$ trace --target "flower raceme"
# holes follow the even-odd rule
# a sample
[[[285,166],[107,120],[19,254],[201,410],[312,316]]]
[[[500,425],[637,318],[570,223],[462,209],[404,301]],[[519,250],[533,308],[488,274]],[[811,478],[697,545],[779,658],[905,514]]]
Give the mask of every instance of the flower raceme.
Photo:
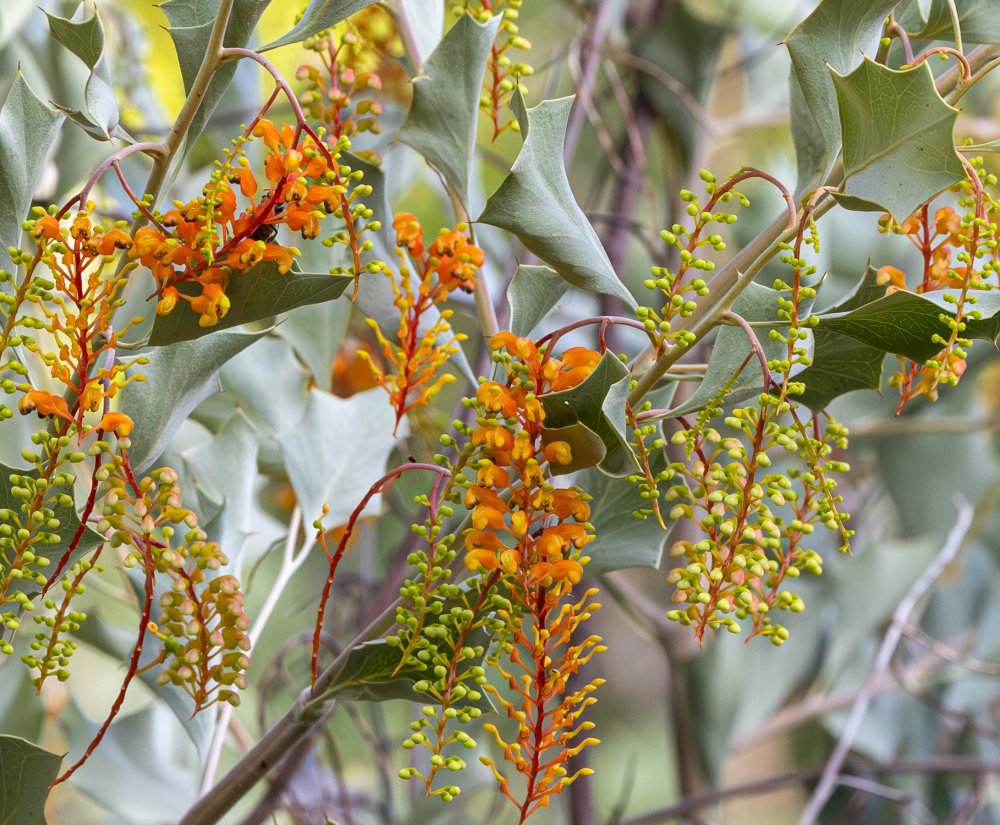
[[[395,340],[391,342],[373,319],[368,321],[380,344],[385,361],[393,367],[392,373],[377,365],[369,353],[360,350],[359,356],[365,359],[378,384],[388,392],[396,415],[396,427],[409,410],[426,404],[445,386],[455,380],[451,374],[437,374],[443,364],[460,350],[458,344],[466,338],[462,333],[453,333],[449,320],[453,310],[444,308],[428,325],[429,312],[435,305],[444,303],[453,291],[473,292],[475,288],[475,275],[484,262],[484,252],[472,243],[466,232],[468,228],[463,222],[452,229],[442,229],[429,247],[425,247],[422,227],[412,214],[400,213],[394,218],[397,252],[402,263],[397,274],[387,267],[382,268],[392,285],[395,306],[400,317]]]
[[[487,756],[482,760],[493,772],[503,793],[517,806],[522,823],[586,770],[569,775],[567,761],[597,739],[579,737],[594,725],[580,719],[603,680],[597,679],[574,690],[568,680],[595,654],[605,649],[596,635],[577,641],[577,629],[600,605],[591,600],[597,591],[591,588],[580,598],[567,600],[582,579],[588,558],[583,551],[594,538],[587,495],[577,487],[555,488],[545,467],[569,464],[573,459],[569,443],[544,440],[544,413],[540,396],[580,384],[600,361],[600,353],[581,347],[568,350],[558,359],[528,339],[501,332],[492,338],[493,357],[507,369],[507,383],[481,382],[472,405],[477,414],[470,441],[481,450],[474,481],[466,489],[464,503],[470,511],[472,527],[465,535],[465,567],[495,581],[494,592],[501,596],[498,613],[503,625],[499,652],[490,662],[507,682],[510,692],[503,695],[487,684],[486,689],[515,724],[515,733],[506,737],[495,724],[484,727],[498,742],[506,762],[525,778],[523,793],[512,789],[500,766]]]
[[[301,128],[286,124],[280,127],[261,117],[236,141],[212,175],[201,196],[187,202],[175,201],[172,211],[150,213],[145,201],[138,203],[140,212],[151,219],[150,225],[138,229],[128,255],[149,269],[157,282],[157,313],[167,315],[183,300],[198,314],[201,327],[213,327],[231,309],[226,290],[233,273],[244,273],[263,263],[272,263],[279,274],[287,274],[300,250],[276,241],[281,227],[306,239],[318,238],[323,221],[331,214],[340,217],[349,230],[337,239],[351,247],[355,260],[354,275],[360,275],[359,254],[371,246],[358,240],[353,220],[372,216],[362,205],[352,205],[352,197],[365,187],[355,186],[350,196],[347,185],[361,173],[347,177],[337,159],[339,151],[350,146],[346,138],[339,142],[333,154]],[[247,146],[257,138],[264,144],[264,184],[260,183],[246,154]]]

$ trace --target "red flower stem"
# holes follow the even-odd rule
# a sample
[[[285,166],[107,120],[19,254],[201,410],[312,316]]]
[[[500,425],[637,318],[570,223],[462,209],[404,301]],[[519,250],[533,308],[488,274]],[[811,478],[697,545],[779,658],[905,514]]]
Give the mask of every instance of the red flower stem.
[[[136,643],[129,660],[128,669],[124,677],[117,696],[105,720],[81,757],[51,784],[53,786],[64,782],[80,767],[86,762],[102,740],[111,724],[118,714],[124,701],[129,686],[136,673],[150,619],[151,609],[154,598],[154,564],[149,547],[149,538],[145,536],[146,544],[144,551],[144,601]]]
[[[569,324],[549,333],[536,341],[536,345],[540,346],[548,341],[553,347],[560,338],[574,330],[592,325],[599,324],[605,327],[612,325],[628,326],[639,330],[649,335],[648,331],[642,323],[635,319],[619,316],[610,316],[602,315],[580,320]]]
[[[941,46],[943,47],[933,47],[920,54],[909,63],[909,68],[914,68],[927,60],[931,55],[938,54],[947,54],[953,56],[959,62],[961,69],[961,80],[967,82],[972,78],[972,70],[969,62],[962,52],[955,48]]]
[[[398,466],[384,475],[372,485],[352,512],[335,552],[330,558],[328,575],[324,585],[318,609],[316,623],[314,628],[311,658],[311,682],[314,687],[318,676],[318,659],[321,641],[321,634],[327,605],[338,565],[344,554],[362,513],[373,497],[383,492],[398,478],[408,470],[425,470],[433,472],[442,477],[450,477],[451,471],[433,464],[409,462]],[[322,542],[323,527],[319,528]]]

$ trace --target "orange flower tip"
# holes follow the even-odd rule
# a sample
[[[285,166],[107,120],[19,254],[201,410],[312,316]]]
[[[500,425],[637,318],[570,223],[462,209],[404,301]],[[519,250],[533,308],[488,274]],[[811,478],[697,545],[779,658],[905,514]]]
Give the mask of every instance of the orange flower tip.
[[[105,432],[114,432],[119,438],[127,438],[134,428],[134,421],[126,414],[118,412],[111,412],[105,414],[98,425],[98,429]]]
[[[34,410],[41,417],[54,415],[71,422],[76,420],[70,415],[66,400],[47,392],[38,390],[31,390],[22,397],[18,404],[19,411],[23,414],[28,414]]]

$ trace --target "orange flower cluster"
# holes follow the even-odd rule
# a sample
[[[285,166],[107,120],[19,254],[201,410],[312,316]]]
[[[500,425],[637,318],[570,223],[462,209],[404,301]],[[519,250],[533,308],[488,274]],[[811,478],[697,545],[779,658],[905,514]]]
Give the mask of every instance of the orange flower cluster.
[[[427,249],[424,244],[422,228],[414,216],[408,213],[399,213],[393,222],[399,257],[405,262],[408,258],[416,269],[413,273],[404,262],[397,277],[387,266],[384,271],[391,281],[395,304],[400,316],[396,342],[391,342],[379,328],[375,320],[369,319],[368,324],[375,333],[387,363],[393,365],[395,372],[390,374],[378,366],[367,352],[359,351],[359,356],[366,359],[377,381],[389,394],[396,413],[397,428],[404,415],[414,408],[425,404],[455,378],[449,374],[437,375],[439,368],[459,350],[459,343],[466,339],[462,333],[453,333],[449,321],[453,310],[443,308],[431,325],[426,326],[427,315],[433,306],[445,302],[453,290],[474,291],[475,275],[484,262],[484,254],[465,233],[468,227],[461,223],[451,230],[443,229]],[[447,335],[452,337],[442,343],[438,340]]]
[[[357,248],[346,184],[334,155],[301,129],[286,124],[279,129],[270,120],[260,119],[227,152],[227,158],[213,174],[202,195],[187,203],[175,202],[175,208],[163,214],[152,214],[152,225],[137,229],[129,255],[150,270],[157,282],[157,313],[168,315],[181,299],[200,315],[199,324],[204,327],[214,326],[231,309],[226,290],[232,272],[245,272],[262,263],[271,262],[280,274],[288,273],[298,249],[275,242],[280,226],[309,239],[318,237],[323,219],[334,213],[348,224],[356,254]],[[259,137],[266,148],[264,171],[267,187],[263,193],[246,154],[246,145]],[[180,288],[184,283],[199,288],[200,292]],[[245,203],[241,204],[234,185]]]
[[[487,686],[517,725],[517,736],[507,743],[494,725],[486,726],[501,744],[507,761],[526,777],[526,795],[518,800],[495,764],[485,757],[503,791],[520,809],[522,822],[573,780],[564,766],[569,758],[597,740],[585,739],[573,745],[573,739],[593,725],[578,720],[602,680],[596,680],[576,692],[567,693],[567,679],[603,647],[596,635],[574,645],[573,636],[579,625],[599,606],[590,601],[596,591],[589,591],[576,604],[562,605],[561,601],[582,579],[587,560],[582,551],[593,538],[588,497],[578,488],[553,488],[544,465],[567,465],[573,460],[569,443],[547,440],[543,436],[544,410],[540,400],[543,394],[576,386],[592,372],[601,355],[585,348],[572,348],[557,359],[524,338],[501,332],[491,340],[496,360],[507,367],[508,383],[481,382],[472,404],[478,416],[470,439],[484,457],[468,466],[476,471],[475,483],[467,487],[464,501],[471,514],[472,528],[465,534],[466,568],[496,577],[496,589],[505,592],[508,606],[499,611],[506,627],[503,653],[524,672],[516,675],[495,663],[516,697],[513,702]]]
[[[962,220],[952,207],[943,207],[937,210],[931,220],[929,207],[925,206],[898,226],[893,225],[888,215],[883,215],[879,222],[879,231],[888,231],[905,236],[922,254],[924,272],[920,283],[914,290],[918,294],[947,289],[966,291],[976,285],[971,283],[967,264],[953,265],[953,256],[959,251],[970,257],[970,230],[963,227]],[[901,358],[901,370],[889,378],[889,385],[897,387],[900,394],[899,412],[911,398],[922,395],[933,401],[938,398],[938,388],[941,383],[955,385],[964,373],[967,366],[965,351],[952,342],[936,358],[926,364],[917,364]],[[888,265],[878,268],[876,277],[877,283],[886,285],[886,294],[907,289],[906,273],[894,266]]]
[[[75,424],[82,433],[84,413],[100,411],[132,378],[124,378],[125,370],[142,359],[125,364],[102,357],[116,346],[117,336],[108,332],[130,268],[112,275],[117,252],[132,249],[133,244],[122,221],[109,228],[93,224],[88,210],[81,210],[68,223],[38,207],[36,213],[40,216],[26,224],[38,247],[37,260],[47,266],[51,279],[48,290],[27,290],[27,299],[36,304],[44,317],[43,325],[55,341],[44,352],[39,342],[26,338],[25,346],[42,359],[54,379],[67,389],[74,402],[72,406],[62,397],[24,385],[19,408],[22,413],[34,411],[43,416],[54,416]],[[101,429],[107,432],[117,429],[117,424],[110,419]],[[63,297],[51,307],[51,292]],[[44,280],[35,278],[36,286],[44,287]]]

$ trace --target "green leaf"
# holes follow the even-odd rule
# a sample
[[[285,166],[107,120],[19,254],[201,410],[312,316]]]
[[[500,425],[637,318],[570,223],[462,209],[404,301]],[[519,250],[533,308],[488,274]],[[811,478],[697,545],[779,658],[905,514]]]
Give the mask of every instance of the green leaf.
[[[397,441],[392,434],[396,416],[383,389],[375,388],[344,399],[315,389],[310,393],[303,418],[278,436],[290,481],[308,524],[321,516],[324,503],[330,506],[326,523],[330,527],[345,523],[368,489],[383,473],[388,456]],[[377,512],[380,498],[376,497],[368,507]]]
[[[351,650],[344,668],[329,689],[328,695],[347,700],[376,702],[399,699],[426,704],[434,701],[430,695],[413,690],[413,684],[427,677],[427,671],[406,667],[394,674],[401,660],[402,650],[397,646],[391,646],[382,640],[360,644]],[[486,633],[479,629],[468,637],[466,644],[472,646],[479,644],[488,646]],[[488,712],[493,709],[485,695],[480,700],[468,704]],[[472,666],[480,664],[482,660],[474,661],[465,660]],[[446,651],[450,648],[446,643],[442,648]]]
[[[957,11],[963,44],[968,43],[994,44],[1000,41],[1000,20],[995,3],[990,0],[953,0]],[[898,20],[912,39],[941,40],[954,41],[954,31],[949,0],[931,0],[926,19],[921,16],[920,4],[912,2]]]
[[[948,105],[938,94],[929,66],[925,63],[905,71],[894,71],[867,59],[848,76],[833,75],[843,130],[845,181],[843,191],[846,196],[837,198],[847,208],[884,209],[900,222],[941,191],[966,177],[964,168],[955,148],[952,134],[958,110]]]
[[[22,223],[28,216],[32,197],[41,174],[46,155],[57,134],[63,115],[48,107],[34,95],[19,71],[0,109],[0,203],[4,203],[0,215],[0,253],[6,255],[7,248],[20,246]]]
[[[46,825],[44,809],[51,782],[56,778],[63,758],[18,737],[0,735],[0,825]]]
[[[337,299],[353,284],[353,279],[347,276],[299,272],[294,268],[284,275],[279,274],[273,262],[264,262],[244,273],[235,273],[230,280],[226,293],[231,302],[231,309],[214,327],[199,326],[199,316],[182,299],[169,315],[156,317],[150,338],[150,346],[160,346],[199,338],[212,333],[245,324],[270,318],[301,306]],[[196,285],[181,284],[179,290],[193,296],[201,294]]]
[[[540,322],[565,294],[569,284],[553,270],[545,266],[523,266],[519,265],[507,291],[508,302],[511,308],[510,331],[519,336],[528,336]]]
[[[87,19],[81,19],[86,7],[81,5],[77,15],[71,20],[47,14],[51,36],[76,55],[91,70],[85,88],[86,117],[78,112],[60,107],[67,115],[96,139],[107,140],[117,132],[120,116],[118,105],[112,84],[110,70],[105,53],[105,40],[102,24],[95,9]]]
[[[135,471],[142,472],[166,449],[179,426],[201,402],[219,388],[217,372],[224,363],[261,338],[264,333],[223,332],[210,337],[168,345],[152,351],[147,356],[149,363],[136,369],[146,376],[146,381],[129,383],[123,390],[121,411],[129,415],[137,425],[130,438],[129,458]],[[187,307],[178,307],[176,311],[184,311]]]
[[[480,24],[471,15],[463,14],[426,61],[419,76],[413,78],[413,99],[408,115],[397,136],[397,140],[414,148],[439,170],[465,206],[469,209],[469,185],[475,146],[483,73],[503,15],[496,15],[488,23]]]
[[[607,475],[623,476],[636,470],[638,466],[626,437],[625,402],[627,398],[630,373],[623,363],[610,352],[606,352],[591,374],[576,387],[545,395],[540,399],[545,411],[546,426],[551,430],[581,424],[597,435],[604,446],[606,452],[596,466]]]
[[[885,354],[882,350],[844,335],[819,328],[814,331],[813,363],[795,377],[805,384],[805,392],[796,398],[811,409],[816,411],[824,409],[833,399],[852,391],[864,389],[879,391]]]
[[[588,470],[577,478],[576,483],[591,496],[591,521],[594,526],[596,539],[585,547],[584,553],[592,559],[585,568],[588,575],[595,575],[621,569],[639,567],[658,567],[672,524],[668,522],[668,531],[664,531],[653,517],[641,520],[632,516],[633,511],[647,507],[649,503],[639,497],[637,487],[620,478],[614,478],[595,470]]]
[[[875,301],[842,313],[820,316],[819,329],[840,333],[886,352],[902,355],[915,361],[922,362],[941,352],[942,344],[932,339],[936,335],[948,340],[951,330],[941,318],[942,314],[955,317],[954,305],[948,299],[955,299],[959,293],[952,291],[937,291],[921,295],[905,291],[898,291]],[[966,303],[967,328],[962,333],[963,337],[995,341],[1000,331],[1000,292],[988,291],[978,291],[970,293],[977,303]],[[981,313],[981,318],[977,320],[968,316],[974,311]]]
[[[543,444],[547,445],[556,442],[565,442],[570,446],[572,458],[569,464],[563,465],[550,464],[551,475],[562,475],[597,466],[602,462],[607,454],[607,449],[601,437],[587,426],[577,421],[567,426],[555,427],[542,427],[541,432]]]
[[[721,403],[728,406],[758,395],[765,386],[759,359],[755,356],[747,360],[753,350],[747,335],[741,327],[727,326],[720,329],[712,348],[705,376],[693,395],[671,412],[675,415],[682,415],[699,410],[710,404],[719,404],[719,393],[727,389]],[[778,326],[781,320],[778,314],[780,293],[752,282],[733,304],[733,311],[749,322],[771,322]],[[767,327],[757,327],[755,332],[768,360],[784,357],[788,348],[782,342],[770,340]]]
[[[86,790],[88,796],[113,815],[106,818],[131,825],[161,825],[166,822],[178,822],[198,797],[199,760],[180,725],[161,702],[153,702],[140,711],[116,718],[100,745],[74,776],[73,785]],[[97,724],[83,713],[75,700],[60,712],[60,722],[68,729],[71,754],[82,753],[97,730]],[[208,718],[202,723],[210,727],[211,713],[196,716]]]
[[[841,137],[837,100],[828,67],[841,74],[848,74],[858,63],[862,54],[869,52],[876,47],[884,21],[901,0],[871,0],[862,3],[857,0],[823,0],[818,7],[789,34],[784,41],[789,51],[792,65],[791,82],[791,123],[797,158],[798,172],[797,195],[801,195],[824,181],[832,169],[840,149]]]
[[[172,0],[161,6],[170,24],[168,31],[174,43],[186,91],[190,92],[208,48],[211,34],[218,12],[219,0]],[[190,148],[201,134],[212,113],[225,94],[236,72],[237,62],[231,60],[216,70],[203,95],[201,105],[187,132],[185,147]],[[247,46],[259,20],[271,0],[236,0],[224,37],[223,45],[228,48],[241,48]]]
[[[300,19],[292,29],[279,38],[257,49],[262,52],[282,46],[296,43],[335,25],[356,12],[372,4],[376,0],[311,0]]]
[[[813,330],[813,364],[797,375],[795,379],[806,384],[806,391],[797,399],[813,410],[823,409],[835,398],[852,391],[862,389],[879,390],[885,353],[881,349],[821,327]],[[869,265],[861,280],[850,294],[837,304],[824,311],[823,315],[847,312],[884,297],[886,286],[877,283],[877,270]]]
[[[521,150],[511,170],[499,188],[489,199],[479,221],[504,229],[516,235],[527,248],[552,267],[573,286],[590,291],[615,296],[634,309],[636,303],[616,274],[598,237],[574,198],[563,161],[563,146],[572,97],[543,102],[526,112],[529,127]]]

